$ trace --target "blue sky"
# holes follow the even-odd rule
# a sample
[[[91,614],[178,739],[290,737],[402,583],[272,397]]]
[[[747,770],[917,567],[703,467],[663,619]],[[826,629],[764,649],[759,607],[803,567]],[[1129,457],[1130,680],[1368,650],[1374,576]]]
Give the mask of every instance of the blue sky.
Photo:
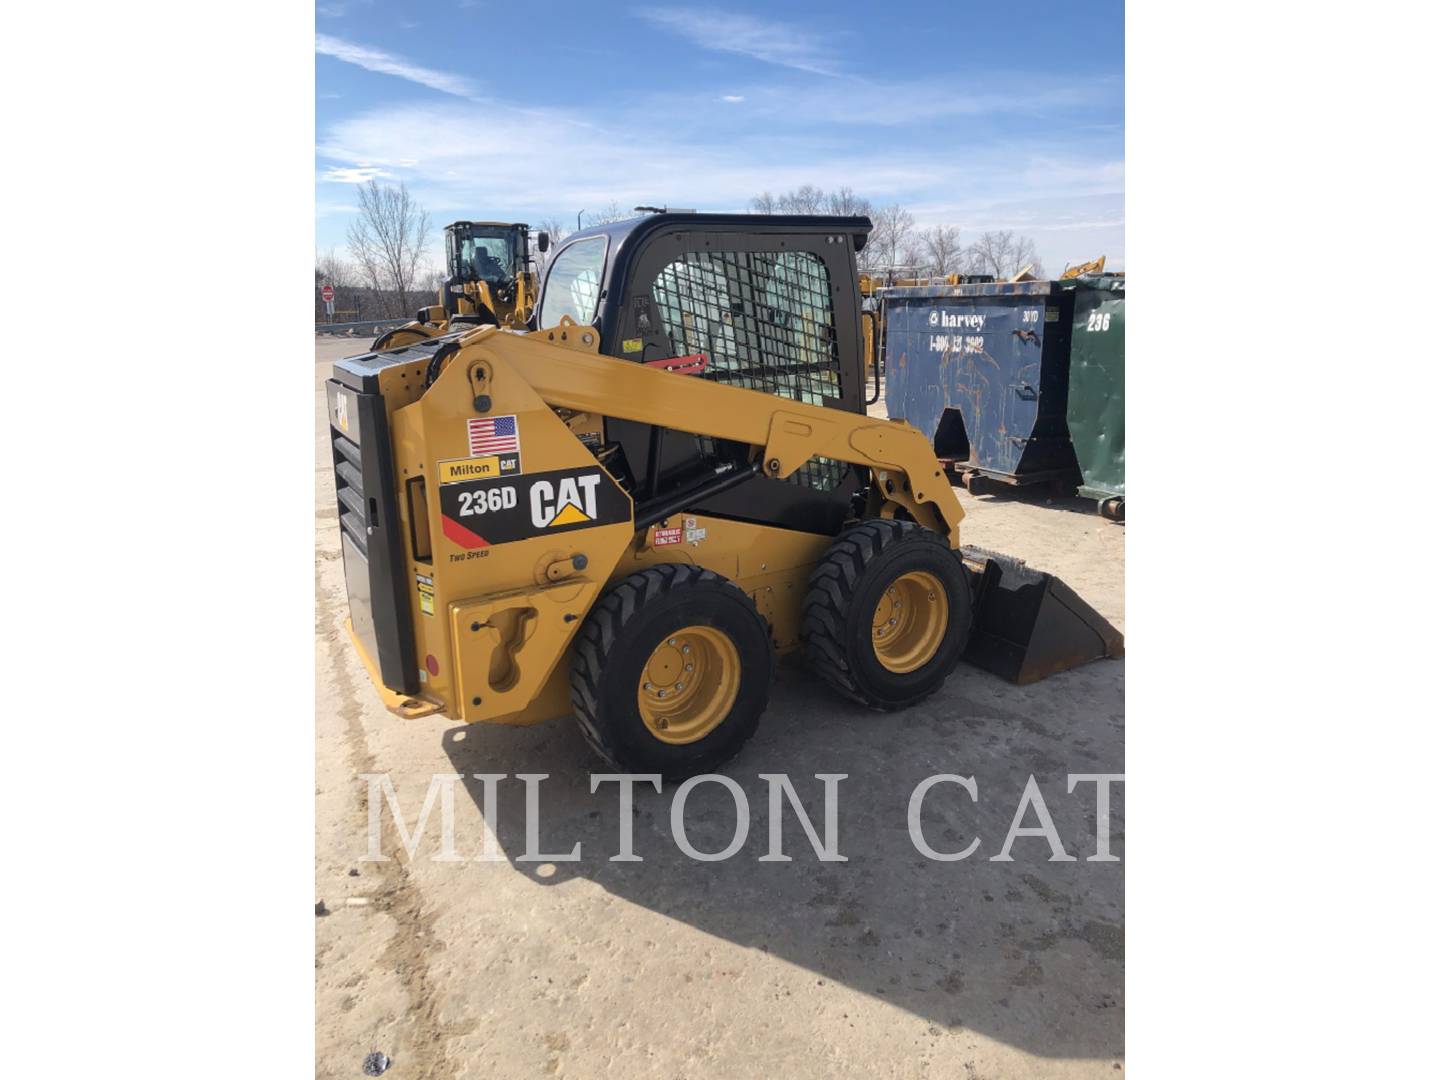
[[[359,180],[404,181],[432,215],[437,266],[440,225],[459,218],[574,221],[576,211],[651,204],[734,212],[760,191],[848,185],[877,205],[899,202],[923,225],[957,225],[965,242],[987,229],[1009,228],[1031,236],[1049,271],[1105,253],[1115,269],[1124,265],[1123,5],[1119,2],[999,4],[993,2],[626,4],[540,0],[436,0],[423,6],[374,0],[323,0],[317,6],[316,107],[316,246],[342,248]]]

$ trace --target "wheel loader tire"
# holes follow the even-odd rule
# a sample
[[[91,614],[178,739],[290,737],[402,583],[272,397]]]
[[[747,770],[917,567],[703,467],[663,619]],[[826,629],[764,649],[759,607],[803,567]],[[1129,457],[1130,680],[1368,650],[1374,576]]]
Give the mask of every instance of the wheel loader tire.
[[[599,600],[578,633],[571,673],[571,703],[585,739],[600,756],[621,772],[658,773],[668,781],[710,771],[732,758],[751,737],[766,706],[775,662],[769,628],[748,596],[732,582],[712,572],[682,564],[665,564],[633,573]]]
[[[910,706],[937,690],[955,667],[968,642],[972,619],[972,594],[967,569],[939,535],[910,521],[870,520],[843,532],[813,571],[801,610],[801,637],[807,662],[825,681],[850,699],[875,709],[888,711]]]

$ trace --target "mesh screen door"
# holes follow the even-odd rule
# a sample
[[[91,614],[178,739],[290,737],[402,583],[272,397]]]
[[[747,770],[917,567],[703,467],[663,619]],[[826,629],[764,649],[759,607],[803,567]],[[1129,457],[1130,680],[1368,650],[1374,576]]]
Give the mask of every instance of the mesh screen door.
[[[828,272],[820,257],[808,252],[687,252],[660,270],[651,292],[675,355],[705,354],[710,361],[702,377],[822,407],[841,397],[840,369]],[[792,481],[829,491],[840,483],[847,467],[830,459],[813,459],[794,474]]]

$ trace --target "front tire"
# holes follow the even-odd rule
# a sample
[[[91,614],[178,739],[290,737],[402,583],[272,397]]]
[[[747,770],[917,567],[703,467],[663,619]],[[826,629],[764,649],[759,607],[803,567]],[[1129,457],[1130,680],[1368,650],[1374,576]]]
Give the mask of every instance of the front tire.
[[[639,571],[618,584],[597,603],[579,632],[571,673],[572,705],[583,734],[597,754],[621,771],[655,773],[672,780],[713,770],[733,757],[752,735],[767,704],[775,656],[768,628],[748,596],[732,582],[712,572],[681,564],[666,564]]]
[[[844,531],[812,573],[801,613],[801,634],[806,660],[823,679],[844,695],[871,708],[888,711],[908,707],[935,692],[953,670],[968,641],[972,618],[972,598],[967,570],[942,537],[912,522],[877,518]]]

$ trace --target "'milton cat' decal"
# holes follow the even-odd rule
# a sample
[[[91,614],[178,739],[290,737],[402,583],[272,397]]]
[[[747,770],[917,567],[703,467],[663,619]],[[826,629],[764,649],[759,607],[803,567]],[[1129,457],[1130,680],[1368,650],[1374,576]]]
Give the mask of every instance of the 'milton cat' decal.
[[[560,470],[511,479],[477,480],[439,485],[444,536],[462,548],[473,549],[549,534],[630,520],[631,505],[627,496],[601,468],[594,467],[570,470]]]

